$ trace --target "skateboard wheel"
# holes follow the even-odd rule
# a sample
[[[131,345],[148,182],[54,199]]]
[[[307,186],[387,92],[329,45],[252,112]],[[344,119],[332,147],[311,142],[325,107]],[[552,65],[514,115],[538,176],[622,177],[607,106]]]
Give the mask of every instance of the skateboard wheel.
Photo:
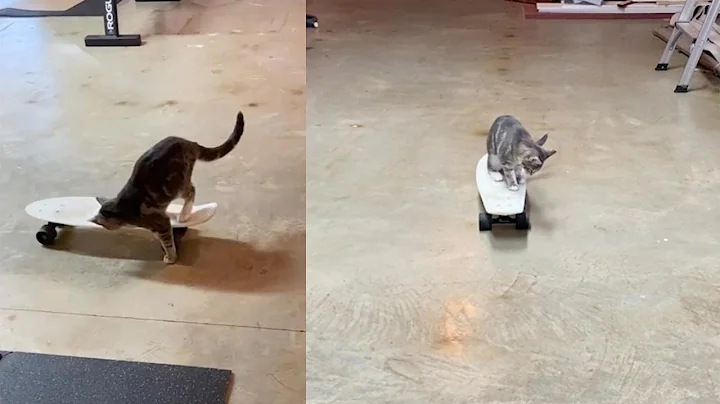
[[[188,229],[187,227],[179,227],[173,229],[173,235],[175,239],[179,239],[183,237],[186,233]]]
[[[516,216],[515,221],[515,225],[516,229],[521,230],[526,230],[530,228],[530,224],[529,219],[527,212],[523,212],[517,215]]]
[[[47,224],[42,226],[40,230],[36,234],[36,238],[39,243],[45,246],[51,245],[54,243],[57,236],[57,232],[54,225]]]
[[[490,215],[486,213],[480,213],[478,218],[479,222],[479,231],[488,231],[492,229],[492,219]]]
[[[186,232],[187,234],[187,227],[177,227],[173,229],[173,235],[181,237],[185,235]]]

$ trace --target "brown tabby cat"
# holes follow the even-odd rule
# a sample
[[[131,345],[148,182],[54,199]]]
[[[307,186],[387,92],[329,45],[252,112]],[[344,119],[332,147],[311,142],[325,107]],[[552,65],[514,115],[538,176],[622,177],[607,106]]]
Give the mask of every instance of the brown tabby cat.
[[[100,197],[96,198],[101,205],[99,212],[91,221],[109,230],[115,230],[126,225],[130,225],[145,228],[153,232],[160,240],[165,253],[164,262],[170,265],[176,261],[177,253],[171,223],[166,211],[170,203],[178,197],[185,201],[178,219],[181,223],[189,218],[195,199],[195,188],[191,181],[193,169],[197,160],[212,161],[222,158],[236,147],[244,131],[244,115],[238,112],[235,127],[231,135],[222,145],[212,148],[207,148],[189,140],[173,136],[165,138],[146,151],[136,162],[129,180],[117,195],[112,199]]]

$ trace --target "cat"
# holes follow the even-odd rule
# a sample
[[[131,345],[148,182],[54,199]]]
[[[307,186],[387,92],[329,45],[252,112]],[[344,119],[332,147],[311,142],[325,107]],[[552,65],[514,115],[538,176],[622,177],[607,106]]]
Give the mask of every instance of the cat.
[[[179,216],[179,222],[188,221],[195,199],[195,188],[191,180],[193,169],[197,160],[209,162],[222,158],[236,147],[244,131],[244,117],[242,112],[238,112],[234,129],[228,139],[221,145],[211,149],[180,137],[170,136],[160,141],[150,148],[136,161],[130,177],[124,186],[114,198],[96,197],[101,206],[99,211],[90,221],[103,227],[108,230],[115,230],[126,225],[141,227],[152,231],[161,242],[165,255],[163,261],[167,264],[175,263],[177,254],[171,223],[166,211],[169,204],[176,198],[182,198],[184,203]]]
[[[492,179],[499,182],[503,180],[511,191],[519,190],[518,184],[525,183],[526,175],[532,175],[539,171],[547,159],[557,152],[554,150],[546,149],[542,147],[549,137],[547,133],[535,142],[529,133],[515,117],[508,115],[504,115],[495,119],[490,129],[487,141],[488,162],[487,169]]]

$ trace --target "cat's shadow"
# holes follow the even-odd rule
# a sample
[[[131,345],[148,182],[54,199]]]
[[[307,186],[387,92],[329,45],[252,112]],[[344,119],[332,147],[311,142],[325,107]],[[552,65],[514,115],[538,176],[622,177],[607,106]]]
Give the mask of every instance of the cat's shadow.
[[[271,292],[305,290],[305,232],[282,236],[262,247],[249,243],[235,240],[201,236],[196,230],[190,229],[180,242],[177,264],[167,265],[162,261],[163,253],[159,242],[148,232],[137,230],[111,232],[99,230],[72,229],[61,235],[53,248],[77,254],[99,257],[139,261],[137,269],[130,271],[128,275],[150,281],[197,288],[241,292]]]

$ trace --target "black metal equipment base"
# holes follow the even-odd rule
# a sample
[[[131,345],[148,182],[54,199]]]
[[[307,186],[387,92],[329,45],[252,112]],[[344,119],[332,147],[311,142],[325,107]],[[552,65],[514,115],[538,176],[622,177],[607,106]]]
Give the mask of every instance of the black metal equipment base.
[[[0,403],[5,404],[213,404],[224,404],[228,402],[233,373],[228,370],[110,360],[18,352],[0,352]]]
[[[85,45],[88,47],[121,47],[138,46],[142,45],[141,35],[137,34],[120,34],[119,21],[117,3],[121,0],[103,0],[103,21],[104,35],[89,35],[85,37]]]
[[[112,46],[120,47],[139,46],[142,44],[141,35],[137,34],[128,34],[124,35],[87,35],[85,38],[85,45],[88,47],[114,47]]]
[[[313,15],[307,14],[306,15],[306,28],[318,28],[319,25],[317,17]]]

